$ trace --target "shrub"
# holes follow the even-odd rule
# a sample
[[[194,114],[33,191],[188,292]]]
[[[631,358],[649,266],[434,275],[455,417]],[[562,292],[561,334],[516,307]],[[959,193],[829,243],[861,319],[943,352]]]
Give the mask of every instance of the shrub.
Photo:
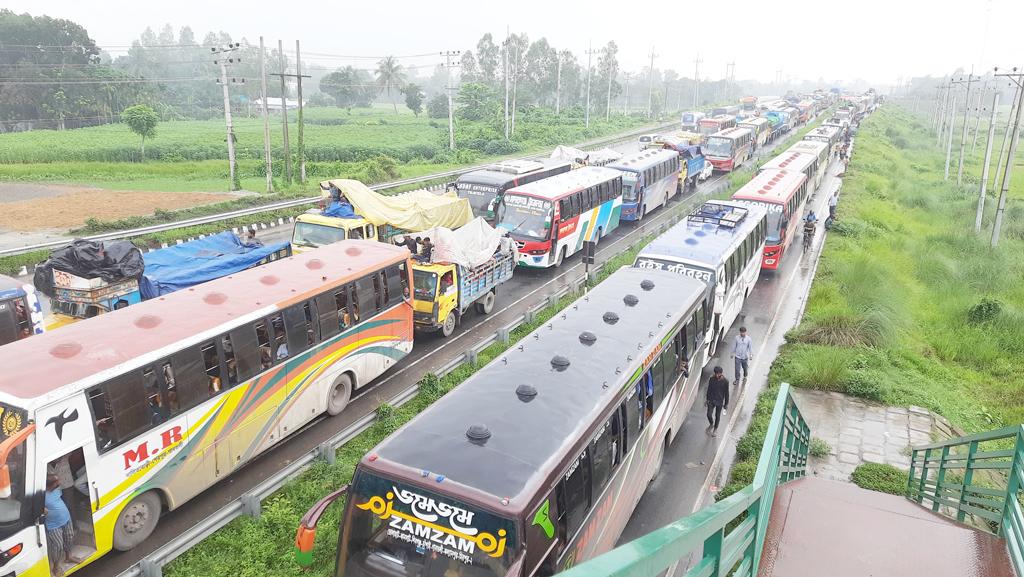
[[[440,379],[435,373],[426,373],[421,379],[418,384],[418,391],[424,398],[431,402],[441,397],[446,392]]]
[[[751,484],[754,480],[757,463],[749,461],[735,463],[731,469],[730,474],[730,484],[738,484],[742,487]]]
[[[489,155],[503,155],[518,153],[522,148],[519,144],[513,141],[508,141],[500,139],[495,139],[486,143],[484,147],[484,152]]]
[[[870,378],[859,372],[855,372],[844,382],[844,389],[846,394],[870,400],[877,401],[883,400],[883,390],[876,380]]]
[[[905,494],[908,473],[889,464],[864,463],[857,467],[852,474],[852,481],[861,488],[896,495],[901,495]]]
[[[979,302],[971,307],[968,311],[968,321],[972,324],[983,324],[988,323],[996,319],[1000,314],[1002,310],[1002,304],[998,299],[994,299],[987,297],[983,297]]]
[[[815,437],[811,440],[809,451],[811,456],[817,458],[823,458],[828,456],[832,450],[831,446],[825,441],[819,438]]]

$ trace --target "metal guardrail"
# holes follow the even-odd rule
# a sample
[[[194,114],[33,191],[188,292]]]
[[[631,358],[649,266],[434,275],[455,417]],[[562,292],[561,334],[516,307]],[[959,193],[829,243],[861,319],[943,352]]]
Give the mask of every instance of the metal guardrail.
[[[318,458],[333,464],[336,457],[336,451],[349,441],[371,427],[377,416],[371,411],[332,437],[189,529],[161,546],[130,568],[120,573],[117,577],[162,577],[162,568],[182,554],[233,520],[244,515],[260,516],[262,501],[282,487],[285,483],[299,475]],[[465,364],[475,364],[483,350],[496,343],[508,343],[512,332],[523,325],[534,321],[539,313],[568,295],[579,293],[588,282],[588,276],[581,274],[553,292],[540,299],[510,322],[437,369],[434,374],[442,378]],[[723,179],[719,184],[699,194],[695,194],[673,207],[666,207],[669,216],[655,226],[639,226],[624,251],[634,250],[649,234],[660,234],[686,217],[692,208],[722,190],[728,184]],[[398,408],[413,399],[418,392],[418,383],[401,392],[386,402]],[[590,268],[591,276],[600,273],[607,264],[608,259]]]
[[[212,215],[198,217],[170,223],[165,223],[83,237],[85,240],[98,241],[132,238],[154,233],[201,225],[210,224],[226,220],[279,210],[299,207],[313,204],[320,200],[320,196],[294,199]],[[465,173],[483,168],[496,162],[493,160],[487,163],[434,174],[371,185],[372,190],[385,190],[455,177]],[[579,143],[578,147],[590,147],[606,145],[630,139],[639,135],[677,126],[673,123],[649,126],[630,132]],[[68,238],[38,244],[0,250],[0,257],[16,255],[39,250],[57,248],[68,244]],[[545,158],[546,154],[529,155],[525,158]]]
[[[965,436],[912,448],[911,465],[907,480],[906,497],[941,514],[951,517],[962,523],[970,521],[972,526],[996,534],[1005,539],[1010,558],[1018,575],[1024,575],[1024,515],[1020,506],[1022,485],[1024,478],[1024,425],[1015,425],[992,431]]]
[[[696,513],[559,574],[560,577],[654,577],[696,553],[698,559],[684,577],[756,577],[776,489],[779,484],[805,476],[811,433],[790,393],[790,386],[783,382],[778,393],[753,483],[727,498]]]

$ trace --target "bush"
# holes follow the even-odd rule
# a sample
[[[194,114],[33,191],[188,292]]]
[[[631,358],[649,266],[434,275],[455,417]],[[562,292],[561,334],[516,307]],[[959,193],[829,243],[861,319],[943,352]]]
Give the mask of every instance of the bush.
[[[750,485],[754,480],[757,463],[748,461],[745,461],[734,464],[730,472],[730,484],[734,483],[743,486]]]
[[[520,151],[522,148],[519,144],[513,141],[508,141],[501,139],[495,139],[486,143],[484,147],[484,152],[489,155],[503,155],[514,154]]]
[[[883,391],[878,382],[859,372],[855,372],[844,382],[844,389],[846,394],[874,401],[879,401],[883,400]]]
[[[1000,314],[1002,310],[1002,304],[999,300],[986,297],[983,297],[979,302],[971,307],[968,311],[968,321],[975,325],[988,323],[996,319]]]
[[[814,437],[811,441],[809,451],[811,456],[817,458],[823,458],[828,456],[832,450],[831,446],[825,441],[819,438]]]
[[[865,463],[857,467],[852,474],[852,481],[861,488],[896,495],[905,495],[908,472],[887,464]]]

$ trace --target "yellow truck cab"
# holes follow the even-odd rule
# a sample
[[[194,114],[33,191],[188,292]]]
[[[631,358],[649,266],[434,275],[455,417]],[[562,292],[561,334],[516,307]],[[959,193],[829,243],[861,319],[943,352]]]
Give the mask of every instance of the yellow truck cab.
[[[453,333],[462,316],[470,305],[474,305],[479,314],[489,314],[493,309],[497,286],[511,278],[517,259],[516,251],[498,251],[490,260],[476,267],[469,268],[453,263],[413,263],[413,288],[414,322],[417,329],[428,331],[440,331],[446,338]]]
[[[291,241],[294,253],[300,253],[346,239],[356,239],[377,240],[377,227],[363,218],[343,218],[324,216],[314,209],[296,217]]]

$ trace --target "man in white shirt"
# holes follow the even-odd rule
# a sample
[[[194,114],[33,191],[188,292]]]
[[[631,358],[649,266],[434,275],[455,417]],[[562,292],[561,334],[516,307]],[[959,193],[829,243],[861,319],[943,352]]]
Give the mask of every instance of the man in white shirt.
[[[734,341],[732,355],[735,361],[735,379],[734,384],[739,384],[741,380],[741,369],[742,371],[742,381],[745,383],[748,377],[749,363],[752,359],[752,340],[747,334],[746,327],[740,327],[739,332]]]
[[[833,220],[835,220],[837,203],[838,203],[838,189],[830,198],[828,202],[829,210],[829,217]]]

